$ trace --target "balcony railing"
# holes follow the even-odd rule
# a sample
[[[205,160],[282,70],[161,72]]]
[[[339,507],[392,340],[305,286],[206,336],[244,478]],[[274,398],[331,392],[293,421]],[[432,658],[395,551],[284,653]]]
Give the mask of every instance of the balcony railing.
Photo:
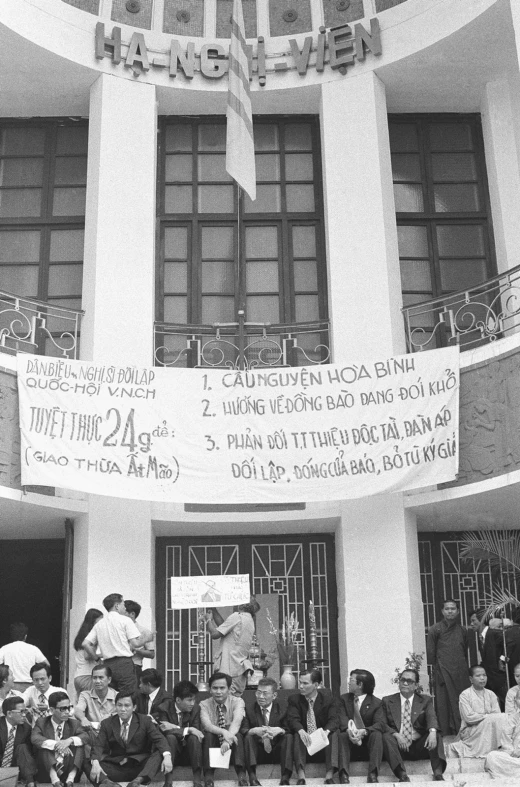
[[[20,297],[0,291],[0,351],[12,354],[18,352],[31,353],[75,359],[78,355],[80,323],[83,312],[42,301]]]
[[[520,265],[475,287],[439,298],[416,304],[403,309],[408,352],[432,349],[443,346],[460,345],[462,350],[485,344],[517,331],[520,326]]]
[[[182,325],[162,323],[155,323],[155,364],[161,366],[205,368],[259,369],[273,367],[303,366],[330,362],[329,321],[308,322],[290,325],[274,325],[266,323],[245,322],[243,313],[239,313],[238,322],[209,325]]]

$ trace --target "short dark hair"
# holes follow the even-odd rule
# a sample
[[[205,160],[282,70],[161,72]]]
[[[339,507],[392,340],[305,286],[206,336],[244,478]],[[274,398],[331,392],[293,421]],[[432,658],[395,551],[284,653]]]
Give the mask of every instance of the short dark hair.
[[[109,667],[105,664],[101,662],[95,665],[92,670],[92,676],[95,672],[99,671],[104,670],[108,678],[112,678],[112,671],[110,667]]]
[[[45,669],[47,675],[50,679],[52,677],[49,665],[45,662],[36,662],[30,669],[30,673],[31,679],[35,672],[40,670]]]
[[[443,609],[446,604],[450,603],[454,604],[458,609],[459,607],[459,602],[456,601],[452,598],[448,598],[442,601],[442,607]]]
[[[468,612],[468,619],[471,620],[471,617],[474,615],[480,618],[480,615],[478,610],[476,609]]]
[[[130,698],[134,706],[136,706],[138,701],[137,695],[135,693],[125,690],[117,693],[115,699],[116,704],[121,700],[126,698]]]
[[[22,622],[15,622],[10,625],[10,634],[12,641],[23,640],[27,636],[28,632],[28,628],[26,624]]]
[[[0,667],[0,688],[5,684],[9,677],[9,673],[10,669],[9,665],[5,664],[1,664]]]
[[[70,698],[66,692],[62,691],[56,691],[49,694],[48,701],[49,707],[56,708],[59,701],[68,700],[70,704]]]
[[[141,605],[133,600],[124,600],[126,611],[129,613],[134,613],[136,618],[138,617],[141,611]]]
[[[159,671],[153,668],[148,668],[141,673],[140,680],[144,683],[151,684],[154,688],[158,688],[162,685],[163,677]]]
[[[208,679],[210,689],[214,682],[218,680],[225,679],[227,684],[228,688],[230,688],[232,684],[232,677],[227,674],[223,672],[214,672]]]
[[[276,680],[274,678],[270,677],[262,677],[258,682],[258,686],[270,686],[273,690],[275,693],[278,689],[278,684]]]
[[[400,680],[404,673],[411,672],[414,674],[416,683],[419,683],[420,679],[420,675],[418,670],[417,669],[412,667],[409,667],[402,670],[399,675]]]
[[[321,683],[323,680],[322,672],[317,669],[305,669],[300,672],[300,677],[304,675],[310,675],[312,683]]]
[[[173,694],[174,698],[183,699],[193,696],[197,695],[199,690],[195,684],[188,680],[182,680],[176,684],[173,689]]]
[[[5,715],[10,711],[14,710],[20,703],[25,706],[24,702],[23,697],[19,696],[15,696],[13,697],[8,697],[3,701],[2,706],[2,713]]]
[[[256,599],[252,599],[251,601],[243,604],[238,607],[239,611],[247,612],[254,616],[261,609],[260,605]]]
[[[106,596],[103,600],[103,605],[108,612],[112,610],[115,605],[123,601],[123,596],[117,593],[113,593]]]
[[[375,680],[374,676],[370,671],[362,669],[355,669],[350,672],[350,676],[355,675],[356,677],[356,682],[362,684],[363,693],[368,695],[372,695],[375,688]]]
[[[487,676],[487,672],[485,668],[482,664],[474,664],[469,667],[469,675],[470,677],[474,676],[475,670],[478,669],[483,669],[486,673]]]

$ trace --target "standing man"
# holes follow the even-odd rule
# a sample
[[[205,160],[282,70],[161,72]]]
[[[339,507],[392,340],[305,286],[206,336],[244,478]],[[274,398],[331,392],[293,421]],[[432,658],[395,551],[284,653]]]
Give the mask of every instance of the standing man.
[[[240,697],[245,690],[248,672],[252,671],[253,667],[248,657],[255,629],[254,616],[261,607],[252,595],[249,603],[239,606],[225,621],[216,609],[206,612],[205,617],[211,638],[215,640],[221,640],[221,649],[214,660],[214,671],[229,674],[232,678],[231,692]]]
[[[449,599],[443,602],[442,610],[443,620],[435,624],[428,630],[427,641],[427,662],[432,665],[437,712],[441,731],[443,735],[457,734],[460,728],[461,720],[458,704],[458,699],[461,692],[469,686],[468,667],[467,663],[468,633],[460,624],[458,607],[455,601]]]
[[[349,768],[351,760],[369,760],[367,783],[378,783],[378,775],[383,755],[383,734],[385,726],[381,700],[373,696],[375,681],[373,674],[367,670],[357,669],[350,672],[349,689],[348,693],[341,695],[339,703],[339,778],[341,784],[349,783]]]
[[[111,677],[111,669],[103,664],[97,664],[92,671],[92,680],[93,686],[91,690],[85,690],[80,693],[74,712],[76,718],[87,732],[90,746],[93,746],[99,730],[100,724],[103,719],[108,718],[116,712],[115,702],[116,691],[110,687]]]
[[[127,615],[123,595],[113,593],[104,598],[103,604],[108,614],[97,622],[84,641],[82,646],[93,661],[97,660],[96,647],[99,647],[103,661],[112,670],[112,686],[119,691],[131,694],[137,690],[137,682],[135,674],[133,658],[133,650],[143,645],[140,633],[135,624]]]
[[[499,699],[502,709],[504,708],[505,698],[507,691],[505,671],[500,666],[500,658],[504,652],[503,643],[502,620],[498,618],[491,618],[488,623],[483,627],[479,637],[480,662],[487,675],[487,688],[495,693]]]
[[[14,680],[14,688],[21,692],[25,691],[31,684],[30,670],[33,665],[37,663],[45,663],[50,666],[48,661],[39,648],[26,642],[28,631],[28,627],[23,623],[20,622],[11,624],[10,629],[11,642],[0,648],[0,664],[6,664],[10,666],[13,672]]]
[[[49,697],[50,716],[38,718],[31,735],[31,741],[37,753],[38,768],[45,773],[45,781],[50,783],[56,787],[60,787],[64,784],[68,787],[73,787],[75,778],[80,770],[84,760],[84,746],[87,742],[87,736],[78,721],[70,718],[70,713],[73,707],[66,692],[62,691],[55,691]]]
[[[140,648],[134,649],[133,656],[133,660],[135,667],[136,676],[138,683],[141,676],[144,658],[155,659],[154,637],[151,631],[136,621],[141,611],[141,605],[134,601],[130,600],[125,600],[125,605],[126,613],[135,624],[140,633],[143,644]]]
[[[387,730],[383,736],[384,755],[399,782],[410,782],[403,763],[403,759],[415,760],[430,759],[434,781],[444,781],[443,774],[446,768],[446,761],[442,738],[438,731],[438,724],[432,699],[429,695],[415,693],[419,683],[419,674],[417,670],[407,669],[399,675],[399,693],[385,697],[382,701],[383,712]]]
[[[292,694],[288,696],[287,722],[289,729],[293,735],[294,747],[294,764],[297,771],[297,785],[305,785],[305,767],[308,759],[314,762],[322,762],[325,758],[326,768],[325,784],[333,784],[333,772],[338,769],[337,737],[338,719],[336,702],[331,695],[318,691],[319,687],[322,682],[322,673],[318,670],[307,670],[300,673],[299,684],[299,694]],[[329,745],[312,756],[308,756],[307,747],[311,744],[310,734],[321,727],[329,738]]]
[[[27,787],[35,787],[35,775],[37,769],[30,742],[31,738],[31,727],[25,719],[25,706],[22,697],[9,697],[2,702],[2,716],[0,720],[0,768],[15,767],[19,769],[20,780],[24,782]]]
[[[504,620],[506,653],[507,661],[507,667],[509,674],[509,683],[510,687],[515,685],[514,672],[514,668],[520,661],[520,610],[515,610],[513,617],[515,623],[506,625]]]
[[[246,722],[248,730],[244,738],[245,757],[250,787],[261,787],[256,775],[256,768],[258,763],[280,763],[281,785],[288,785],[291,776],[293,764],[293,737],[290,733],[285,721],[285,716],[277,700],[277,684],[274,679],[266,677],[259,680],[256,695],[256,701],[254,705],[246,709]]]
[[[203,749],[203,763],[205,783],[206,787],[213,787],[214,768],[210,766],[209,752],[210,748],[220,748],[222,755],[231,749],[231,760],[234,764],[238,779],[238,787],[247,787],[248,783],[246,776],[243,743],[243,736],[239,734],[241,727],[244,731],[243,721],[245,716],[245,705],[243,699],[234,695],[230,692],[232,681],[230,676],[216,671],[209,679],[209,684],[211,697],[200,702],[201,726],[204,734]]]
[[[173,697],[168,706],[166,712],[160,708],[165,706],[165,702],[159,707],[157,720],[171,750],[173,766],[177,764],[190,765],[193,773],[193,787],[202,787],[202,743],[204,739],[204,735],[201,729],[200,708],[196,701],[198,690],[194,684],[187,680],[182,680],[174,686]],[[165,785],[171,784],[173,780],[173,771],[166,776]]]
[[[47,662],[34,664],[30,671],[30,675],[33,683],[23,694],[24,703],[29,712],[28,715],[32,720],[33,728],[38,718],[48,716],[51,712],[49,704],[50,695],[54,692],[65,692],[64,688],[52,686],[50,682],[52,678],[49,666]]]

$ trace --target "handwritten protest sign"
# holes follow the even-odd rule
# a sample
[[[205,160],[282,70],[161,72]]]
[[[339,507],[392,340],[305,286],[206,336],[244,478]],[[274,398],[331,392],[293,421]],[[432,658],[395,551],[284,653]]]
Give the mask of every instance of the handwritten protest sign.
[[[258,371],[169,369],[121,367],[24,355],[18,355],[23,484],[55,486],[127,498],[193,503],[268,503],[348,499],[384,492],[405,490],[452,480],[458,469],[459,356],[457,347],[417,354],[352,363],[296,368],[271,368]]]
[[[170,605],[171,609],[181,609],[220,606],[233,606],[250,602],[250,593],[249,574],[243,575],[202,576],[192,577],[170,577],[171,598]]]

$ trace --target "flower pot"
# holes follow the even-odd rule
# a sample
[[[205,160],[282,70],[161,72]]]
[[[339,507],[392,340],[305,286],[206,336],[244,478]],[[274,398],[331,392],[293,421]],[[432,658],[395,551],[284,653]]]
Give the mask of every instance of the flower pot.
[[[290,664],[283,665],[283,670],[282,674],[280,678],[280,685],[282,689],[289,690],[295,690],[297,683],[296,677],[293,672],[294,665]]]

